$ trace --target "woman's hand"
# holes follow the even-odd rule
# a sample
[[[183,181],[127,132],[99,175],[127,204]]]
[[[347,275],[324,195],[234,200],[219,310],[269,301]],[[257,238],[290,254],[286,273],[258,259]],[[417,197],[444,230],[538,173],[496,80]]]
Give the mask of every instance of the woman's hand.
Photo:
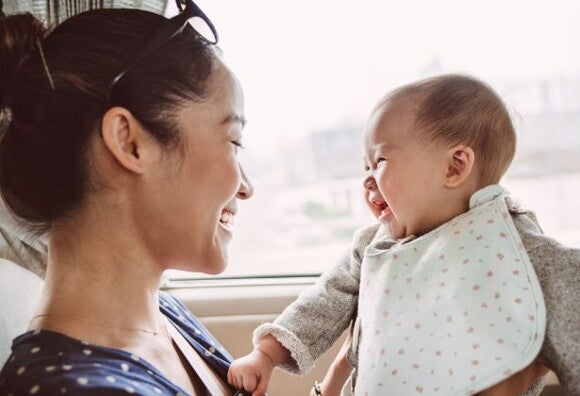
[[[249,354],[233,362],[228,372],[227,378],[229,383],[239,389],[242,388],[248,392],[252,392],[252,396],[263,396],[266,392],[272,371],[275,366],[271,358],[263,352],[256,348]]]

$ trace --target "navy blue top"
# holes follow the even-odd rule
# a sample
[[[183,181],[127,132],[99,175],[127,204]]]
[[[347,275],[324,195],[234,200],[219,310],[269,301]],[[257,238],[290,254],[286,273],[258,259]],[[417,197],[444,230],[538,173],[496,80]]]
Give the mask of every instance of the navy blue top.
[[[48,330],[34,330],[26,333],[16,338],[13,342],[11,355],[0,373],[0,395],[102,395],[187,395],[186,391],[172,382],[153,366],[143,359],[124,350],[94,345]],[[175,298],[165,293],[159,292],[160,310],[179,330],[184,337],[226,383],[226,377],[232,358],[202,324]]]

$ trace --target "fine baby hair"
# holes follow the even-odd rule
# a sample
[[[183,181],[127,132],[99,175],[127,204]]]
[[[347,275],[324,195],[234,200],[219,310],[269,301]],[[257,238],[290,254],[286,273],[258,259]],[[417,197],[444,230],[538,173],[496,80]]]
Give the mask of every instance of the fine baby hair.
[[[516,134],[508,111],[502,100],[492,88],[482,81],[468,75],[446,74],[417,81],[396,89],[383,98],[376,107],[376,111],[391,102],[403,101],[410,105],[415,116],[415,131],[420,138],[424,138],[426,142],[435,142],[449,146],[464,144],[472,148],[476,156],[476,162],[481,165],[478,169],[480,186],[497,183],[508,168],[514,156],[516,145]]]

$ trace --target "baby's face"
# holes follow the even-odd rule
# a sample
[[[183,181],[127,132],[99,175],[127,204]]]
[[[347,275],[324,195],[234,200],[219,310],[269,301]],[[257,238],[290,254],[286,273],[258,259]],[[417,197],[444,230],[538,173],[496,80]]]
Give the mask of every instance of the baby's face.
[[[445,151],[442,147],[425,141],[417,131],[413,131],[415,118],[410,106],[404,103],[386,103],[376,110],[370,118],[365,134],[364,146],[365,168],[366,173],[364,181],[366,203],[374,215],[392,237],[398,239],[412,235],[418,236],[428,232],[438,226],[438,208],[445,201],[444,180],[446,172]]]

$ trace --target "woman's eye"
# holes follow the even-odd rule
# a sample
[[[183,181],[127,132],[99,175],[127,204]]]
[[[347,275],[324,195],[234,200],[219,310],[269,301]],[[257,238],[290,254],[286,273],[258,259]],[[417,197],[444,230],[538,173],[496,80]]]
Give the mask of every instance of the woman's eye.
[[[235,150],[236,154],[239,150],[239,149],[243,149],[245,148],[241,142],[242,141],[232,140],[231,143],[235,146]]]

